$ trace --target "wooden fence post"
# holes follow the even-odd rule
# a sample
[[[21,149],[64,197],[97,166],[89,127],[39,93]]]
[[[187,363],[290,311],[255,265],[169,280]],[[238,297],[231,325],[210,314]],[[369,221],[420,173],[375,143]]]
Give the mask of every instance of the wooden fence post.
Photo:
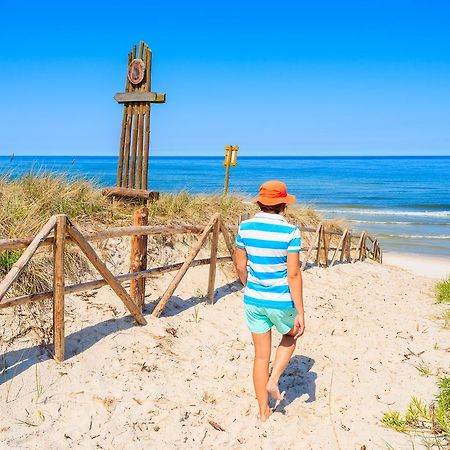
[[[197,255],[204,243],[208,235],[213,227],[220,216],[220,214],[215,214],[211,219],[204,229],[202,233],[199,237],[195,246],[173,279],[164,293],[161,297],[158,303],[151,314],[155,317],[159,317],[167,303],[190,266],[192,262]]]
[[[346,242],[345,245],[345,249],[346,257],[348,262],[352,262],[351,248],[352,244],[352,232],[350,229],[347,234]]]
[[[328,266],[328,242],[327,237],[325,232],[325,228],[326,227],[322,226],[322,233],[321,231],[322,237],[322,246],[324,259],[324,263],[327,268]]]
[[[213,228],[211,244],[210,263],[209,269],[208,286],[208,290],[207,294],[209,302],[212,305],[214,302],[214,294],[215,286],[216,270],[218,247],[218,243],[220,228],[220,215],[216,220]]]
[[[64,270],[64,257],[67,217],[61,214],[56,216],[56,221],[55,234],[53,248],[53,267],[54,271],[53,278],[53,347],[54,359],[59,362],[64,361],[65,347],[64,291],[65,289]]]
[[[358,245],[358,249],[359,253],[358,258],[361,262],[363,260],[365,255],[366,237],[366,231],[363,231],[361,234]]]
[[[228,229],[226,228],[226,224],[224,223],[222,219],[220,219],[220,229],[225,242],[225,244],[229,252],[235,267],[236,269],[236,263],[235,259],[234,248]]]
[[[344,257],[346,238],[348,231],[349,230],[345,229],[340,239],[332,258],[330,266],[333,266],[337,258],[338,252],[339,254],[339,249],[341,249],[340,258],[340,262],[342,262]]]
[[[133,235],[131,239],[131,250],[130,273],[144,271],[147,267],[147,251],[148,235]],[[145,298],[145,278],[140,278],[138,279],[134,279],[130,281],[130,296],[142,312],[144,306]],[[133,215],[133,226],[148,226],[148,208],[144,207],[135,211]]]
[[[307,262],[317,242],[317,246],[318,244],[318,238],[320,241],[320,232],[322,225],[321,221],[318,225],[313,237],[312,238],[311,243],[301,267],[301,271],[304,271],[306,267]]]

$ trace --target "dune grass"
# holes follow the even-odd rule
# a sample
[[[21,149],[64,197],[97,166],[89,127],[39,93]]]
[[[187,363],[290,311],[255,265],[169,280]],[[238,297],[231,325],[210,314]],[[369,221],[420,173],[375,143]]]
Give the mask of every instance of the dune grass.
[[[134,210],[141,205],[112,200],[103,196],[99,188],[91,181],[72,178],[66,175],[56,175],[45,172],[27,174],[19,178],[12,178],[6,175],[0,178],[0,238],[26,237],[35,235],[53,214],[65,214],[83,230],[93,230],[110,226],[130,226]],[[237,224],[240,213],[257,213],[258,207],[242,197],[233,194],[225,198],[221,195],[192,195],[186,192],[173,194],[161,193],[160,198],[148,205],[150,224],[163,225],[184,223],[195,224],[205,224],[213,214],[219,212],[226,223]],[[52,256],[50,248],[42,248],[32,259],[26,270],[10,294],[16,295],[27,292],[36,292],[51,289],[52,272],[51,261]],[[288,220],[297,225],[315,228],[318,222],[324,221],[328,228],[340,230],[339,221],[326,221],[312,208],[304,208],[295,206],[289,208],[287,214]],[[81,274],[90,272],[89,266],[74,247],[68,245],[66,253],[66,272],[68,280],[78,282]],[[0,276],[5,275],[20,255],[21,250],[0,252]],[[304,236],[306,244],[308,236]]]
[[[384,426],[399,432],[408,433],[421,433],[425,436],[430,435],[441,438],[441,441],[435,440],[438,444],[438,448],[448,448],[445,446],[450,444],[449,435],[450,437],[450,377],[444,377],[439,380],[438,385],[438,393],[434,402],[427,404],[423,401],[415,397],[412,398],[404,414],[398,411],[391,411],[384,414],[381,421]]]
[[[447,280],[443,280],[437,283],[435,288],[436,294],[437,303],[450,303],[450,275]]]

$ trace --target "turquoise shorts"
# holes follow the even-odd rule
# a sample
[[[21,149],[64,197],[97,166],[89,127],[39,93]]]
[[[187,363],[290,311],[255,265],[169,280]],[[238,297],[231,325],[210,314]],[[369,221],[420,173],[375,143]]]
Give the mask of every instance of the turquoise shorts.
[[[293,328],[297,312],[295,308],[279,309],[271,308],[267,308],[246,304],[244,304],[245,308],[246,322],[249,329],[252,333],[260,334],[265,333],[275,326],[279,333],[286,334]]]

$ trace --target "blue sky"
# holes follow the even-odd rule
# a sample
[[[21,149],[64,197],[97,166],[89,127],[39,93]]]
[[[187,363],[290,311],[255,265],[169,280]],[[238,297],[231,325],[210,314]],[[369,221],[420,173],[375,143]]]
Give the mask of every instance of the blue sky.
[[[127,53],[134,43],[145,40],[153,48],[153,90],[167,93],[167,104],[153,106],[151,153],[158,155],[219,155],[226,144],[239,144],[243,155],[433,155],[450,155],[450,1],[276,1],[178,2],[145,0],[140,2],[18,2],[3,2],[0,31],[0,80],[2,103],[0,110],[0,154],[84,154],[117,155],[122,109],[111,97],[124,89]]]

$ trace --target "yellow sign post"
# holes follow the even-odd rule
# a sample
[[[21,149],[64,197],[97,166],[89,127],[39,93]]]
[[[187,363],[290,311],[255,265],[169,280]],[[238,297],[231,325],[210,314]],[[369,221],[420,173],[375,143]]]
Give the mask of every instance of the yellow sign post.
[[[237,164],[237,153],[239,149],[239,146],[234,146],[229,145],[225,146],[225,152],[224,165],[226,169],[225,175],[224,188],[223,195],[225,196],[227,195],[229,179],[229,175],[230,167],[232,166],[236,166]]]

